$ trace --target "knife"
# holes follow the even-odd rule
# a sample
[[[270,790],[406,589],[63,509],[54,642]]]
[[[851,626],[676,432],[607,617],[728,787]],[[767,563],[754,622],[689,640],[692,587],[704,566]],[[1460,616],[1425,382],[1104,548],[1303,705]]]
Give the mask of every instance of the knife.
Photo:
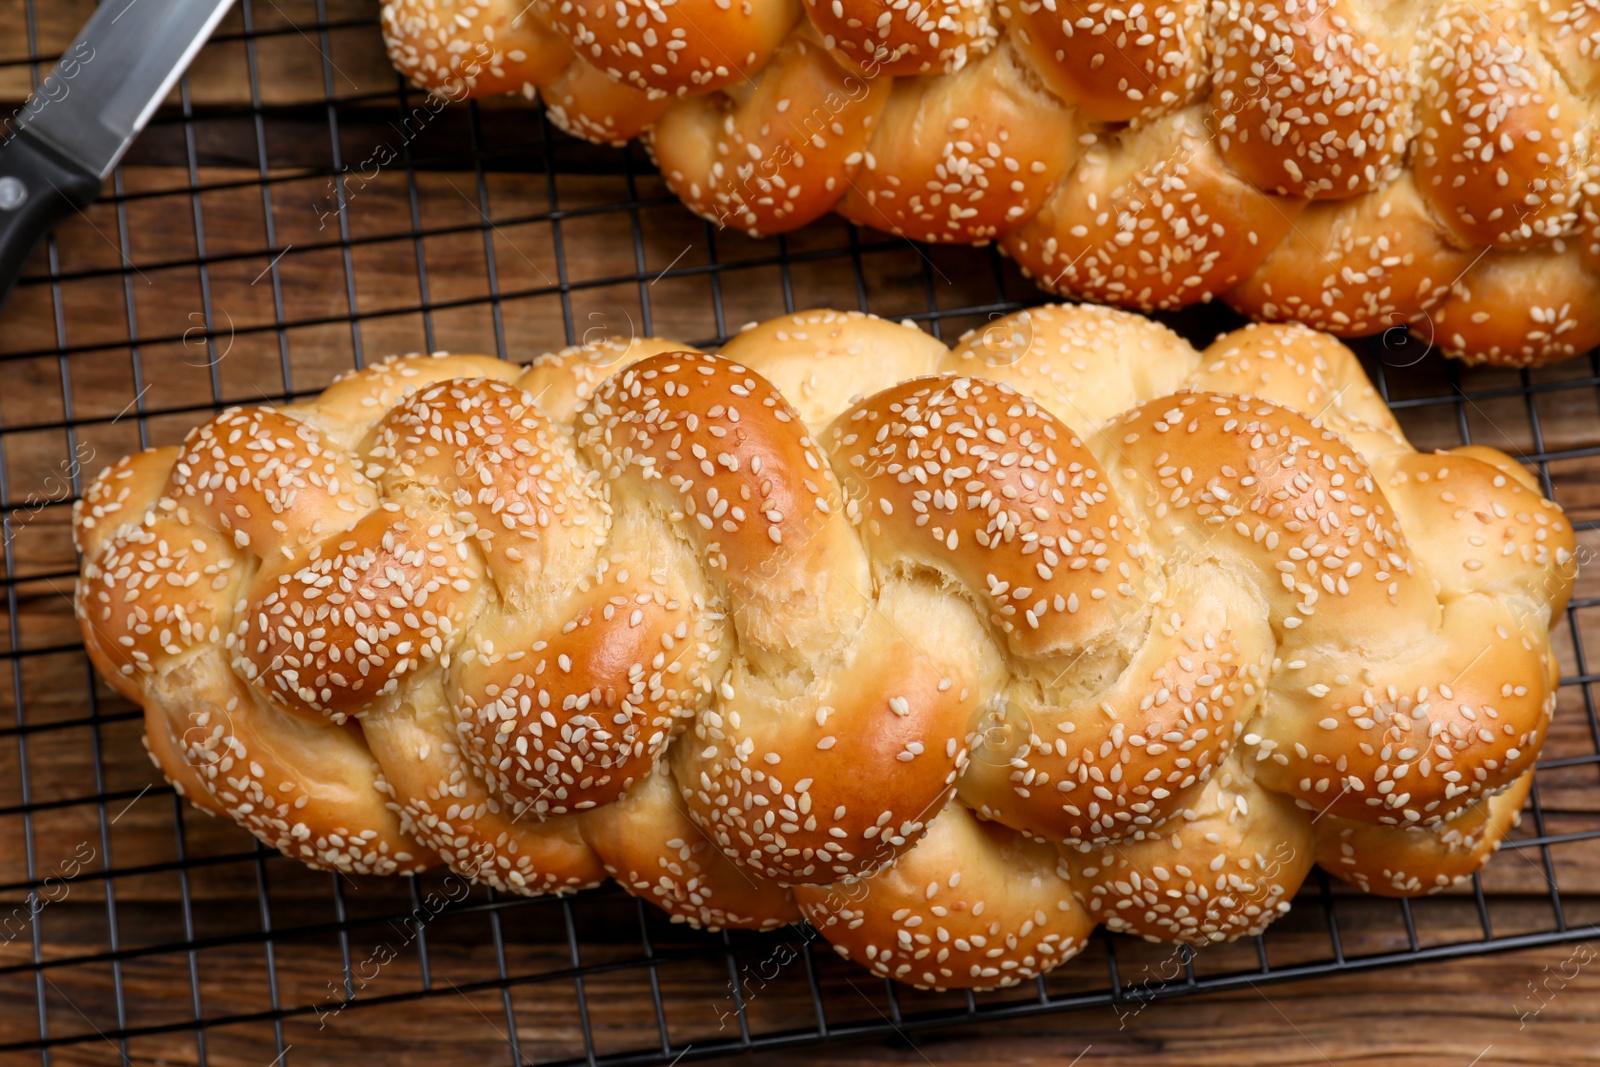
[[[102,184],[228,10],[234,0],[104,0],[71,46],[13,119],[12,133],[0,147],[0,306],[4,303],[32,250],[54,225],[89,206],[97,197]]]

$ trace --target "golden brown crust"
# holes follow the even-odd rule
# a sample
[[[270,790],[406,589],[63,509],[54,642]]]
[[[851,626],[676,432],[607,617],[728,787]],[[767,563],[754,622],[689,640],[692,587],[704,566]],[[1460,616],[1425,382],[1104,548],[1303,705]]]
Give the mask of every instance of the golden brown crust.
[[[1087,913],[1110,929],[1156,941],[1178,942],[1198,946],[1261,933],[1271,921],[1289,910],[1290,901],[1314,863],[1310,819],[1286,798],[1263,790],[1242,776],[1237,762],[1218,775],[1182,817],[1142,839],[1066,853]]]
[[[764,66],[799,17],[798,0],[747,0],[738,4],[716,0],[679,0],[667,4],[637,0],[541,0],[537,9],[553,30],[564,37],[571,50],[615,81],[653,95],[689,96],[703,94],[746,79]]]
[[[600,807],[584,815],[583,834],[603,860],[607,873],[630,892],[665,910],[673,920],[704,929],[772,929],[801,919],[791,890],[726,857],[708,834],[692,820],[676,795],[677,787],[669,774],[659,772],[617,802]]]
[[[540,94],[551,122],[569,135],[600,143],[619,145],[642,135],[673,106],[674,97],[664,93],[653,94],[636,86],[614,80],[580,55],[575,58],[557,75],[541,86]]]
[[[1530,37],[1522,8],[1500,0],[1482,6],[1469,0],[1444,0],[1430,19],[1419,108],[1422,131],[1416,146],[1416,182],[1442,221],[1464,242],[1514,249],[1537,246],[1576,230],[1589,144],[1589,110],[1567,92],[1561,78]]]
[[[897,864],[860,881],[796,888],[795,896],[806,919],[833,943],[839,955],[866,965],[877,974],[926,988],[1011,986],[1045,972],[1081,951],[1095,924],[1074,896],[1073,887],[1054,849],[992,823],[983,822],[956,804],[940,814],[924,839]]]
[[[1368,13],[1350,0],[1303,0],[1290,4],[1275,0],[1224,0],[1214,5],[1211,30],[1216,54],[1211,93],[1213,121],[1222,156],[1239,175],[1262,190],[1288,196],[1336,199],[1354,195],[1394,180],[1399,170],[1411,124],[1410,72],[1406,50],[1413,28],[1384,25],[1389,13]]]
[[[587,402],[599,385],[613,374],[638,361],[661,352],[699,351],[691,347],[655,338],[629,337],[626,342],[609,334],[612,324],[596,322],[600,336],[568,348],[536,358],[514,381],[519,389],[533,396],[539,408],[553,423],[570,424],[581,406]]]
[[[534,5],[515,0],[393,0],[382,7],[383,32],[392,63],[418,85],[447,100],[520,91],[530,96],[571,62],[572,52],[560,35],[550,29]]]
[[[316,868],[367,874],[409,873],[432,865],[435,856],[422,847],[385,799],[379,765],[355,724],[314,724],[256,698],[231,669],[220,647],[213,646],[177,661],[146,685],[146,722],[152,755],[177,761],[185,769],[174,776],[182,784],[197,780],[204,794],[199,806],[233,819],[271,847]]]
[[[437,676],[405,700],[393,702],[362,717],[363,735],[382,771],[376,787],[399,817],[402,827],[459,874],[510,893],[564,893],[597,885],[607,878],[599,857],[583,839],[578,815],[548,816],[531,802],[491,791],[452,738],[456,735],[455,723]]]
[[[805,0],[805,12],[827,46],[846,67],[873,79],[883,75],[894,77],[957,70],[992,46],[995,33],[987,0],[940,0],[909,5],[891,0]]]
[[[1247,393],[1311,416],[1313,421],[1336,432],[1370,464],[1397,452],[1411,453],[1398,422],[1348,348],[1334,338],[1299,325],[1256,324],[1222,335],[1200,354],[1200,366],[1187,383],[1192,388],[1227,393]]]
[[[157,507],[180,450],[168,447],[126,456],[100,473],[74,508],[75,544],[88,562],[77,589],[77,611],[88,655],[103,677],[124,696],[138,700],[142,679],[186,646],[207,640],[231,589],[241,580],[226,542],[219,546],[217,534],[194,523],[189,514]],[[220,585],[184,581],[182,575],[207,568]],[[147,588],[159,601],[153,609],[141,605],[127,608]],[[178,581],[163,581],[165,574],[174,574]]]
[[[1568,583],[1543,581],[1544,572],[1575,575],[1573,531],[1559,508],[1543,496],[1534,477],[1499,451],[1479,446],[1468,446],[1434,453],[1401,453],[1379,467],[1384,492],[1405,524],[1412,552],[1426,565],[1444,600],[1483,592],[1502,599],[1520,597],[1557,617],[1565,609]]]
[[[1108,3],[1101,0],[1004,0],[996,6],[1016,48],[1051,91],[1093,121],[1116,124],[1189,104],[1205,82],[1207,58],[1205,4],[1196,0],[1144,3]]]
[[[667,565],[645,577],[628,574],[628,557],[616,556],[614,566],[561,609],[539,612],[541,625],[509,623],[493,654],[481,653],[464,662],[456,674],[463,728],[457,733],[475,765],[492,780],[499,793],[534,804],[537,811],[559,814],[611,803],[657,763],[678,723],[697,707],[708,660],[700,641],[674,641],[671,636],[694,620],[693,597],[672,574],[681,563],[664,548],[660,556]],[[620,611],[629,620],[626,628],[606,626]]]
[[[789,231],[832,210],[856,223],[927,241],[996,242],[1047,290],[1143,310],[1173,308],[1221,296],[1256,319],[1299,322],[1349,337],[1409,328],[1454,356],[1518,367],[1551,361],[1600,344],[1600,320],[1589,314],[1600,266],[1593,151],[1600,86],[1594,5],[1576,0],[1403,0],[1375,5],[1352,0],[717,0],[538,0],[526,9],[504,0],[385,0],[384,31],[396,66],[435,95],[425,106],[496,93],[542,94],[553,123],[581,138],[613,144],[644,135],[671,189],[702,217],[758,236]]]
[[[891,862],[918,839],[930,819],[944,807],[967,760],[967,739],[978,712],[978,658],[983,632],[966,608],[909,583],[889,583],[872,604],[862,592],[853,597],[865,610],[857,631],[843,630],[815,668],[816,680],[800,687],[790,674],[772,675],[735,665],[722,682],[724,701],[694,724],[691,743],[679,746],[674,766],[688,810],[730,856],[768,877],[791,883],[825,883],[870,872]],[[930,633],[909,636],[925,626]]]
[[[892,322],[856,311],[813,311],[784,316],[749,326],[723,346],[722,354],[756,371],[775,386],[815,435],[823,433],[836,415],[846,409],[856,396],[872,394],[909,379],[937,373],[949,351],[941,342],[907,322]]]
[[[1218,153],[1199,108],[1189,108],[1115,134],[1100,136],[1037,214],[1004,236],[1002,247],[1046,290],[1147,310],[1182,306],[1223,292],[1254,271],[1289,232],[1306,201],[1264,193],[1233,175]]]
[[[681,350],[644,358],[601,384],[576,420],[577,445],[591,465],[637,506],[651,505],[668,515],[681,517],[681,531],[722,576],[734,623],[751,656],[771,655],[790,662],[832,645],[864,616],[866,606],[852,592],[865,587],[865,565],[842,517],[838,487],[816,442],[781,392],[753,371],[725,358]]]
[[[1440,303],[1454,283],[1472,266],[1479,250],[1456,248],[1437,227],[1407,171],[1393,182],[1348,199],[1312,203],[1297,217],[1293,228],[1256,270],[1223,296],[1238,311],[1259,319],[1296,321],[1348,337],[1404,329]]]
[[[382,7],[383,33],[392,64],[431,95],[404,122],[412,135],[448,102],[515,92],[530,100],[542,96],[553,124],[573,135],[604,143],[623,143],[643,133],[667,108],[672,96],[614,79],[587,58],[592,51],[569,40],[570,20],[563,19],[556,29],[547,6],[518,0],[391,0]]]
[[[961,782],[961,798],[979,813],[1034,836],[1065,843],[1138,838],[1191,806],[1235,745],[1265,686],[1273,643],[1260,601],[1217,567],[1185,567],[1166,578],[1162,591],[1151,598],[1148,631],[1119,676],[1094,693],[1034,696],[1024,685],[1005,695],[1026,727],[1016,745],[993,753],[998,759],[977,761]]]
[[[866,148],[866,163],[835,206],[838,212],[851,221],[921,240],[971,242],[993,238],[1034,213],[1077,158],[1079,147],[1073,114],[1033,80],[1006,43],[950,75],[897,81]]]
[[[669,187],[702,217],[755,234],[786,232],[816,219],[832,208],[859,172],[868,141],[890,95],[891,77],[870,78],[843,68],[809,33],[791,36],[752,85],[677,102],[656,124],[649,143]]]
[[[1387,656],[1370,640],[1348,651],[1294,648],[1285,685],[1274,689],[1245,739],[1260,755],[1255,777],[1264,785],[1336,815],[1393,825],[1433,824],[1450,818],[1484,794],[1498,789],[1532,765],[1555,703],[1541,642],[1527,638],[1517,623],[1528,609],[1476,594],[1444,603],[1437,631],[1391,643]]]
[[[1530,771],[1493,797],[1481,798],[1457,817],[1440,825],[1413,829],[1401,835],[1378,836],[1384,831],[1367,823],[1355,822],[1331,814],[1314,824],[1316,862],[1331,873],[1377,896],[1403,897],[1438,892],[1464,881],[1481,868],[1518,822],[1534,778]]]
[[[1101,440],[1117,449],[1112,484],[1145,489],[1136,495],[1158,546],[1243,561],[1254,571],[1276,572],[1281,582],[1265,588],[1281,671],[1243,741],[1257,752],[1255,777],[1269,788],[1354,818],[1397,824],[1438,822],[1522,772],[1534,756],[1552,705],[1542,639],[1529,640],[1516,619],[1531,612],[1478,592],[1455,598],[1435,588],[1404,537],[1400,502],[1389,502],[1364,462],[1342,439],[1287,408],[1221,395],[1182,394],[1135,410],[1109,426]],[[1570,545],[1571,526],[1545,515],[1546,535]],[[1328,473],[1339,489],[1331,494],[1307,474],[1316,467]],[[1545,552],[1529,569],[1553,570],[1557,553]],[[1546,605],[1538,605],[1536,627],[1549,623]],[[1518,525],[1537,526],[1526,510]]]
[[[1031,398],[1084,439],[1090,437],[1104,423],[1146,397],[1173,393],[1194,373],[1199,357],[1191,345],[1171,330],[1155,321],[1089,305],[1043,305],[995,320],[964,335],[938,368],[1006,384]]]
[[[291,712],[342,723],[350,713],[397,692],[407,676],[433,666],[476,608],[484,571],[464,540],[466,533],[445,510],[420,504],[388,502],[364,516],[352,529],[315,545],[303,562],[268,558],[247,592],[248,606],[235,627],[236,667],[263,698]]]
[[[183,795],[307,864],[350,872],[399,873],[438,863],[509,893],[568,893],[611,877],[691,925],[767,928],[807,915],[840,950],[888,975],[926,986],[987,987],[1034,977],[1078,951],[1093,924],[1194,945],[1257,932],[1284,910],[1316,853],[1347,879],[1395,894],[1431,891],[1471,872],[1508,830],[1548,725],[1559,675],[1548,635],[1575,577],[1572,527],[1512,459],[1482,446],[1423,456],[1411,450],[1348,348],[1300,326],[1247,326],[1198,353],[1163,327],[1105,308],[1053,306],[994,321],[951,350],[912,328],[843,312],[804,312],[749,329],[715,356],[652,339],[567,349],[522,368],[481,357],[406,357],[357,372],[302,405],[225,412],[173,448],[145,452],[102,471],[75,510],[84,646],[113,686],[143,706],[150,755]]]
[[[1464,361],[1516,367],[1539,366],[1585,353],[1600,344],[1600,317],[1591,312],[1600,305],[1600,273],[1583,260],[1573,240],[1560,250],[1550,247],[1512,253],[1488,249],[1456,281],[1442,301],[1413,326],[1413,333]]]
[[[252,548],[260,555],[293,558],[311,541],[345,530],[376,505],[376,493],[347,453],[330,445],[314,427],[271,408],[230,409],[187,435],[172,472],[169,493],[179,504],[194,507],[199,515],[215,516],[216,527],[242,548]],[[249,450],[236,448],[240,439],[256,442]]]
[[[1106,483],[1095,457],[1069,429],[1023,394],[978,379],[944,376],[906,382],[875,394],[843,413],[832,426],[827,447],[858,504],[851,516],[871,554],[895,567],[926,567],[961,585],[1013,654],[1030,658],[1066,654],[1099,640],[1136,602],[1143,587],[1143,546]],[[987,507],[972,507],[973,497],[992,501]]]

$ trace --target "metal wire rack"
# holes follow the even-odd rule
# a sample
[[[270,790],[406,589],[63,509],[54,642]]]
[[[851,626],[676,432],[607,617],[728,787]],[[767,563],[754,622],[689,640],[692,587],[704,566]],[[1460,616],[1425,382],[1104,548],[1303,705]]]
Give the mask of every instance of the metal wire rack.
[[[446,1028],[458,1054],[551,1064],[648,1064],[1107,1005],[1135,1014],[1151,1001],[1205,991],[1590,938],[1600,931],[1600,730],[1584,642],[1600,624],[1598,582],[1584,580],[1557,634],[1563,670],[1560,706],[1521,831],[1469,892],[1409,902],[1366,899],[1316,873],[1287,917],[1255,941],[1177,954],[1107,935],[1054,975],[998,994],[928,994],[881,982],[835,959],[802,927],[767,935],[695,935],[613,888],[562,899],[514,899],[433,877],[357,881],[303,870],[233,828],[194,813],[157,778],[139,751],[139,713],[91,677],[67,600],[77,567],[67,532],[70,505],[89,475],[129,449],[168,442],[224,404],[314,394],[337,372],[400,349],[484,349],[518,360],[604,332],[657,333],[715,346],[748,321],[807,306],[849,306],[914,321],[944,338],[1043,298],[991,249],[926,248],[830,220],[791,237],[757,243],[691,218],[666,192],[641,149],[600,149],[560,136],[534,108],[496,102],[433,112],[382,63],[374,0],[243,0],[90,212],[50,240],[0,322],[0,504],[5,534],[0,726],[0,1063],[154,1056],[198,1064],[315,1062],[356,1034],[365,1058]],[[1600,545],[1600,355],[1533,372],[1465,370],[1395,332],[1359,346],[1369,370],[1421,448],[1479,441],[1519,454],[1575,519],[1585,559]],[[0,36],[0,92],[22,101],[88,14],[86,3],[11,3],[21,14]],[[1174,326],[1199,343],[1236,321],[1219,307],[1172,316]]]

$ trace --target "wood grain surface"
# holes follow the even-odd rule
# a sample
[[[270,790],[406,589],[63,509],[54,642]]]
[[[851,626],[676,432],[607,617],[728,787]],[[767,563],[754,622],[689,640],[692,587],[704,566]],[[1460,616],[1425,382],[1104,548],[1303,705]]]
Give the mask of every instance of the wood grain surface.
[[[130,449],[172,442],[220,406],[314,393],[341,371],[399,350],[501,351],[519,361],[582,338],[652,333],[705,344],[792,307],[841,306],[912,317],[950,340],[1004,301],[1036,299],[1030,286],[988,249],[924,249],[827,220],[777,244],[714,231],[675,204],[642,156],[547,138],[533,110],[513,100],[441,115],[413,130],[381,50],[373,0],[327,0],[320,10],[309,0],[243,0],[189,77],[189,127],[165,110],[100,203],[62,227],[0,318],[0,497],[7,509],[5,625],[0,626],[0,1067],[42,1061],[16,1044],[72,1037],[47,1058],[53,1064],[506,1063],[512,1039],[527,1062],[642,1050],[664,1038],[696,1057],[738,1034],[720,942],[684,932],[611,888],[570,901],[495,901],[481,891],[437,914],[422,902],[447,883],[338,879],[259,852],[244,832],[184,807],[143,756],[137,711],[89,676],[69,602],[77,564],[69,534],[69,503],[86,479]],[[1215,1065],[1600,1063],[1600,945],[1581,940],[1549,947],[1082,1010],[758,1055],[774,1063]],[[1530,373],[1466,370],[1457,391],[1448,367],[1396,341],[1370,350],[1418,447],[1450,447],[1464,439],[1546,457],[1555,495],[1578,522],[1600,520],[1600,365],[1590,358]],[[1484,874],[1484,912],[1497,938],[1600,923],[1600,809],[1599,728],[1582,684],[1564,686],[1532,812],[1517,835],[1552,843],[1504,851]],[[1415,902],[1410,910],[1313,883],[1266,939],[1273,968],[1323,963],[1334,954],[1328,906],[1346,959],[1482,938],[1484,917],[1470,892]],[[92,0],[34,0],[0,0],[0,112],[15,111],[39,70],[27,59],[61,52],[93,6]],[[734,970],[749,977],[749,1032],[761,1036],[816,1024],[808,970],[770,939],[734,938]],[[966,1007],[963,997],[902,992],[892,1005],[882,984],[822,951],[812,961],[828,1024],[837,1028]],[[1047,980],[1051,995],[1090,994],[1107,987],[1107,946],[1098,943]],[[1584,607],[1556,631],[1565,676],[1588,677],[1577,639],[1600,652],[1600,608]],[[1123,985],[1176,974],[1171,950],[1114,941]],[[1208,948],[1193,963],[1202,978],[1257,969],[1254,945]],[[1175,321],[1202,344],[1230,319],[1203,309]],[[1599,565],[1581,574],[1579,598],[1600,601]],[[978,996],[985,1007],[1027,998],[1033,991]],[[1583,533],[1584,554],[1600,553],[1600,533]],[[343,211],[329,181],[346,170]],[[236,1020],[195,1031],[193,1018]]]

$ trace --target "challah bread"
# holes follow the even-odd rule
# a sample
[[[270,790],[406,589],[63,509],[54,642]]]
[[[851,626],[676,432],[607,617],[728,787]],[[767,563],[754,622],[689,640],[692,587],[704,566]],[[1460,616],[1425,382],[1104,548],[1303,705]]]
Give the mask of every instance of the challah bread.
[[[144,707],[149,753],[181,794],[315,868],[398,874],[438,864],[511,893],[570,892],[610,878],[693,926],[767,928],[807,918],[844,953],[885,975],[925,986],[988,987],[1030,978],[1076,953],[1095,925],[1196,945],[1258,932],[1284,911],[1313,863],[1374,892],[1412,895],[1445,889],[1482,865],[1520,812],[1559,682],[1548,629],[1566,602],[1575,572],[1572,527],[1510,458],[1479,446],[1421,455],[1410,447],[1347,348],[1301,326],[1247,326],[1199,352],[1165,328],[1127,312],[1065,304],[1021,312],[947,347],[916,329],[855,313],[805,312],[746,329],[716,356],[651,339],[567,349],[522,366],[478,356],[405,356],[351,374],[303,404],[227,410],[174,446],[124,458],[97,476],[73,514],[83,564],[77,599],[88,654],[113,687]]]
[[[1506,0],[1161,0],[1135,4],[1056,0],[942,0],[908,5],[877,0],[616,0],[385,0],[383,25],[391,59],[420,86],[456,99],[515,91],[545,98],[553,122],[579,137],[614,143],[645,135],[669,187],[702,217],[758,235],[789,231],[833,210],[857,223],[925,241],[996,243],[1046,290],[1147,311],[1219,297],[1255,319],[1299,322],[1349,337],[1406,329],[1463,359],[1524,367],[1568,357],[1600,345],[1600,266],[1595,255],[1596,124],[1600,121],[1600,22],[1593,2]]]

